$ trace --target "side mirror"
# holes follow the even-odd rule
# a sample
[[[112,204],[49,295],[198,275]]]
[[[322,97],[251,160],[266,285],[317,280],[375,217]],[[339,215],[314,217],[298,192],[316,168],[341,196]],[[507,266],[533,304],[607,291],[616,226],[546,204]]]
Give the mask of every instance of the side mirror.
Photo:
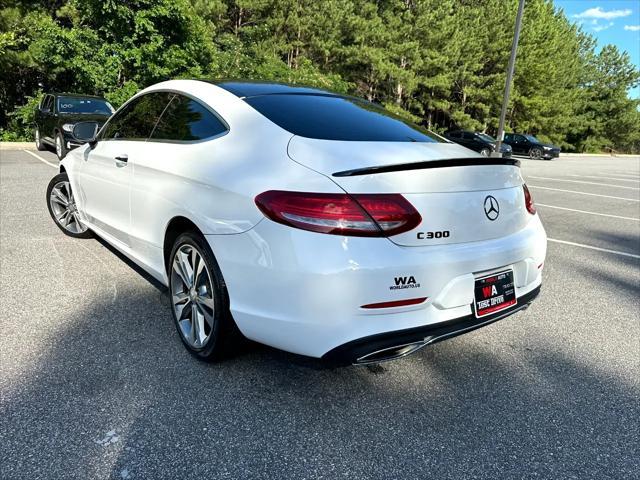
[[[82,121],[84,122],[79,122],[74,125],[72,132],[73,137],[79,141],[88,143],[93,146],[97,141],[97,135],[99,126],[97,122],[93,121]]]

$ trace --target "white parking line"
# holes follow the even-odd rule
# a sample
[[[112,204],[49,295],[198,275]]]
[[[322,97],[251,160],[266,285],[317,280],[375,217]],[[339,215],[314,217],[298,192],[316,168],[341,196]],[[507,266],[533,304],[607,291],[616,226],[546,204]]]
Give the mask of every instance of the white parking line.
[[[547,180],[563,182],[575,183],[584,184],[604,186],[617,188],[634,190],[639,191],[638,187],[626,186],[617,185],[604,183],[576,180],[555,178],[549,177],[531,176],[527,176],[527,178]]]
[[[607,217],[628,220],[640,222],[640,218],[636,218],[607,214],[587,211],[569,208],[538,203],[539,202],[535,202],[536,207],[542,207],[563,210],[580,213],[594,215]]]
[[[23,151],[27,153],[44,163],[54,168],[59,168],[58,165],[53,164],[36,154],[28,150],[24,149]]]
[[[612,196],[599,194],[589,193],[577,191],[553,188],[549,187],[537,186],[528,184],[527,186],[530,188],[534,188],[569,193],[591,196],[607,198],[623,200],[634,202],[640,202],[640,199],[637,199],[621,197]]]
[[[585,178],[589,178],[602,179],[618,181],[634,182],[636,183],[640,182],[640,178],[636,179],[626,178],[618,178],[612,177],[598,176],[582,175],[568,174],[568,176],[574,177]]]
[[[638,174],[625,173],[613,172],[597,172],[603,175],[608,175],[619,176],[627,178],[636,179],[640,179],[640,175]]]
[[[598,247],[567,241],[549,238],[546,239],[551,242],[569,245],[603,252],[624,256],[633,258],[640,259],[640,255],[634,254],[613,250]]]

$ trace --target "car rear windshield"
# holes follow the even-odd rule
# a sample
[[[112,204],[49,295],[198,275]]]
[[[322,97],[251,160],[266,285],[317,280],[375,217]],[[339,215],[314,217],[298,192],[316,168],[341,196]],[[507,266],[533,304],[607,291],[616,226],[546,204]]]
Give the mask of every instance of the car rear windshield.
[[[114,111],[113,107],[105,100],[90,98],[63,96],[58,97],[58,112],[63,113],[92,114],[98,114],[111,115]]]
[[[246,102],[267,118],[292,134],[316,139],[354,141],[419,142],[445,142],[441,138],[419,127],[401,119],[380,107],[368,102],[357,99],[326,95],[286,94],[271,94],[245,98]]]
[[[497,140],[489,135],[484,133],[478,133],[477,136],[483,140],[489,142],[496,142]]]

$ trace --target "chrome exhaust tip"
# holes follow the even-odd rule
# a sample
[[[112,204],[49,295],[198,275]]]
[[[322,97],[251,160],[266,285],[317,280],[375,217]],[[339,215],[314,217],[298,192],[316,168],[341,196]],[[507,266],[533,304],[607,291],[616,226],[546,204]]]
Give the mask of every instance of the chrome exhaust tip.
[[[424,347],[430,342],[431,338],[427,337],[422,341],[405,344],[389,347],[371,352],[361,357],[357,358],[353,365],[365,365],[375,363],[379,363],[394,360],[414,353]]]

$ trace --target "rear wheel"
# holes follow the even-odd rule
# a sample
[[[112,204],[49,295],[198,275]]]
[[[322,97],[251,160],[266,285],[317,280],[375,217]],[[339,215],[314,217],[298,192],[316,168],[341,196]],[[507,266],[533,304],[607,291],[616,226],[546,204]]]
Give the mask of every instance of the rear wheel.
[[[37,150],[40,151],[44,151],[46,148],[42,141],[39,129],[37,128],[36,127],[34,137],[35,135],[35,145]]]
[[[67,153],[67,150],[65,146],[64,140],[61,133],[57,132],[55,139],[55,145],[56,155],[58,156],[59,160],[63,160]]]
[[[91,233],[86,225],[81,220],[75,201],[68,177],[66,173],[60,173],[53,178],[50,182],[47,189],[47,203],[49,212],[56,225],[67,235],[76,238],[87,238],[91,237]]]
[[[228,296],[222,275],[215,259],[208,245],[202,236],[194,232],[183,233],[176,241],[170,254],[169,273],[169,286],[172,310],[176,327],[183,343],[190,353],[200,359],[209,361],[221,359],[229,350],[235,339],[236,328],[228,307]]]
[[[542,158],[542,150],[539,148],[535,147],[531,149],[529,154],[530,158],[534,160],[538,160]]]

